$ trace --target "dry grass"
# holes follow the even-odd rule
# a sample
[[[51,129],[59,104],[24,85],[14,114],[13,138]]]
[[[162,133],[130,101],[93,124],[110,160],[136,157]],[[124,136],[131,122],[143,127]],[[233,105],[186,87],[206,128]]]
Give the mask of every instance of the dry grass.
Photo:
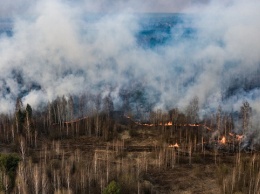
[[[149,193],[153,194],[164,193],[181,194],[179,193],[206,194],[229,194],[250,193],[255,194],[260,193],[260,156],[256,154],[252,155],[242,154],[238,155],[222,153],[221,150],[217,152],[205,150],[201,149],[201,145],[196,147],[196,140],[188,137],[188,142],[184,141],[186,137],[180,138],[174,136],[170,137],[161,134],[161,132],[152,128],[135,128],[134,131],[122,130],[118,135],[118,139],[113,139],[105,142],[102,138],[85,136],[69,139],[53,140],[43,139],[38,143],[44,146],[28,150],[27,160],[31,158],[31,163],[25,163],[26,167],[24,170],[27,173],[38,167],[40,172],[46,172],[48,187],[46,190],[52,193],[57,192],[65,193],[71,191],[79,193],[100,193],[105,187],[109,181],[115,180],[121,184],[123,193]],[[169,148],[168,145],[177,142],[181,145],[179,149]],[[33,177],[28,176],[31,181],[27,183],[29,187],[33,188]],[[20,179],[24,179],[21,168]],[[51,183],[56,181],[56,187],[53,187]],[[66,179],[69,172],[70,179]]]
[[[220,183],[222,186],[222,192],[225,194],[235,194],[239,193],[250,194],[259,194],[260,192],[260,156],[257,154],[249,155],[241,154],[237,154],[235,159],[234,166],[229,168],[230,167],[224,167],[222,166],[219,173],[219,179]]]

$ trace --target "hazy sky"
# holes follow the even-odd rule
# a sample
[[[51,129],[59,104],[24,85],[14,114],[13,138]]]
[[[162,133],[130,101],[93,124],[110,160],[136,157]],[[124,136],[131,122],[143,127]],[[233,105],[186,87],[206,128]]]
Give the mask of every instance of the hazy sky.
[[[82,0],[57,0],[60,1],[66,1],[75,5],[79,5],[84,8],[87,12],[91,11],[98,12],[111,12],[123,10],[127,11],[136,12],[182,12],[188,10],[200,9],[210,1],[208,0],[140,0]],[[0,0],[0,17],[7,17],[24,14],[29,12],[28,8],[33,6],[40,0]]]

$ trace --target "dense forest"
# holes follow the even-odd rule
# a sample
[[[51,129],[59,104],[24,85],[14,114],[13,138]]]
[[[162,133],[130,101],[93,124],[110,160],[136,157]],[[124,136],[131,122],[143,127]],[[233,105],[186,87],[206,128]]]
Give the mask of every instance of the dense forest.
[[[260,159],[258,154],[257,129],[253,124],[253,111],[248,102],[244,101],[241,105],[240,112],[224,112],[220,105],[217,110],[208,114],[201,118],[200,114],[198,97],[194,97],[183,111],[176,108],[168,110],[156,110],[145,108],[141,103],[131,104],[126,98],[120,109],[115,110],[113,101],[110,95],[105,96],[84,94],[80,96],[60,97],[41,108],[36,108],[23,104],[21,98],[17,100],[14,114],[0,114],[0,152],[0,188],[3,193],[117,193],[180,193],[185,191],[198,192],[208,189],[212,193],[259,193],[259,187]],[[206,186],[201,186],[201,190],[191,187],[183,181],[176,179],[178,170],[182,173],[187,172],[193,176],[190,185],[196,185],[198,179],[205,182],[215,180],[216,187],[210,189]],[[177,181],[174,185],[169,181]],[[204,172],[203,168],[210,168]],[[185,180],[190,180],[186,176]]]

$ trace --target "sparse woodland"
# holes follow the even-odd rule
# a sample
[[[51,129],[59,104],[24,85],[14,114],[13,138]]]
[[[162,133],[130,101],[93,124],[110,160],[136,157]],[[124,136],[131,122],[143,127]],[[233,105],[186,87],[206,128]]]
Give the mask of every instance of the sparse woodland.
[[[206,0],[152,1],[122,0],[118,2],[105,0],[100,1],[44,0],[0,0],[0,194],[260,194],[260,29],[260,0],[214,1]]]
[[[241,103],[241,109],[239,113],[224,112],[220,106],[216,111],[206,116],[203,120],[199,118],[199,100],[196,96],[183,112],[174,107],[171,111],[154,110],[146,110],[137,104],[130,106],[126,97],[121,111],[115,110],[111,95],[103,98],[99,95],[95,96],[83,95],[79,97],[61,97],[41,108],[36,110],[29,105],[23,105],[20,99],[17,100],[14,114],[1,114],[0,119],[0,193],[34,194],[97,193],[135,193],[139,194],[156,193],[181,193],[187,191],[195,193],[252,193],[256,194],[260,192],[260,158],[258,146],[254,139],[257,135],[257,128],[252,123],[253,114],[249,102]]]

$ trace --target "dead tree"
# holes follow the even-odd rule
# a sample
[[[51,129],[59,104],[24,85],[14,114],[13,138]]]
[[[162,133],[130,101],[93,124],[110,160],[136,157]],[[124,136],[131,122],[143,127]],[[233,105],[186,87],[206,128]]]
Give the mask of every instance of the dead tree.
[[[246,134],[248,132],[250,123],[250,119],[252,111],[252,108],[251,108],[249,103],[246,101],[242,103],[244,104],[241,106],[240,113],[242,120],[242,124],[243,134]]]
[[[188,120],[189,123],[197,123],[199,120],[199,100],[197,96],[195,96],[190,102],[186,109],[186,113]]]

